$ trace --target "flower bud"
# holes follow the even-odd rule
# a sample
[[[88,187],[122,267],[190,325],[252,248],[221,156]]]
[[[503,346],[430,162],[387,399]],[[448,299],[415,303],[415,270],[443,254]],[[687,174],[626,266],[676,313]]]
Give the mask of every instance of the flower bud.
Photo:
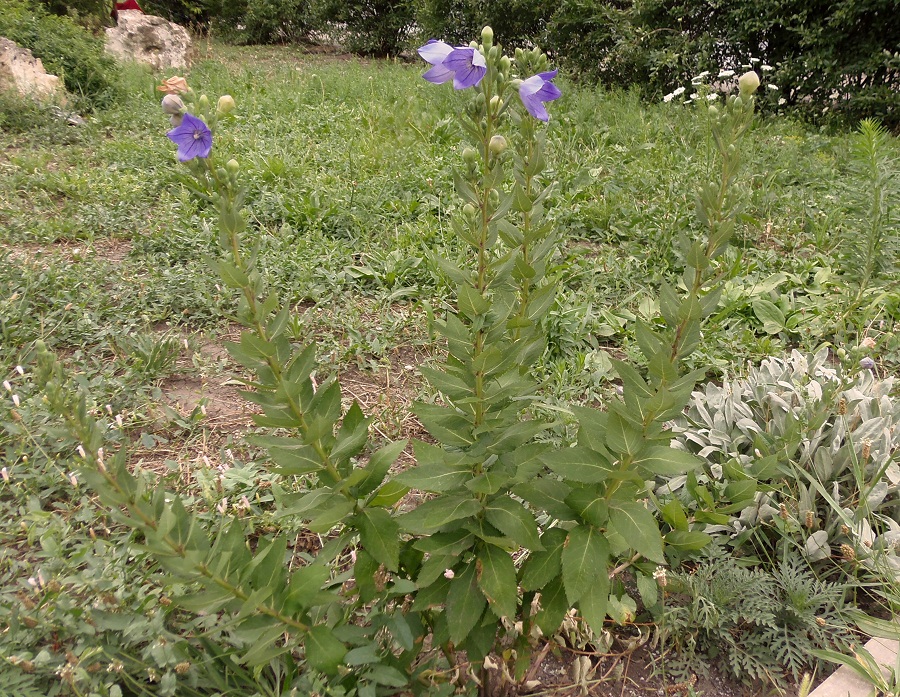
[[[755,93],[760,84],[760,79],[756,72],[751,70],[741,75],[738,81],[739,85],[739,89],[742,96],[749,96]]]
[[[209,101],[208,97],[204,94],[199,99],[198,103],[201,111],[206,112],[209,107]]]
[[[230,159],[226,164],[226,169],[228,173],[234,176],[238,174],[239,170],[239,165],[238,161],[234,159]]]
[[[500,69],[504,74],[508,73],[511,66],[510,58],[504,55],[500,61]]]
[[[488,52],[488,57],[493,60],[496,60],[500,55],[500,48],[497,46],[492,46]]]
[[[860,368],[870,370],[874,369],[876,364],[874,360],[870,357],[863,357],[859,362]]]
[[[494,34],[492,28],[489,26],[485,26],[482,30],[481,34],[482,42],[485,48],[489,48],[493,44]]]
[[[507,149],[508,143],[505,137],[501,135],[493,135],[489,142],[489,151],[495,155],[499,155]]]
[[[233,111],[236,105],[232,95],[223,95],[218,99],[217,106],[217,113],[220,117]]]
[[[515,51],[515,57],[517,61],[521,61],[524,57],[525,53],[524,52],[521,48],[516,48]]]
[[[711,117],[715,117],[719,115],[719,111],[715,106],[711,106],[708,108],[708,112]]]
[[[463,212],[467,217],[471,217],[475,215],[476,211],[474,204],[468,203],[463,206]]]
[[[466,147],[463,151],[462,156],[464,161],[468,164],[475,164],[477,156],[477,152],[471,147]]]
[[[736,96],[733,102],[733,106],[738,109],[742,109],[744,103],[741,97],[742,96]]]
[[[499,109],[501,105],[502,101],[499,95],[494,95],[490,101],[491,111],[496,113]]]
[[[184,102],[177,94],[167,94],[162,100],[161,105],[163,112],[170,115],[180,115],[184,113],[186,109]]]

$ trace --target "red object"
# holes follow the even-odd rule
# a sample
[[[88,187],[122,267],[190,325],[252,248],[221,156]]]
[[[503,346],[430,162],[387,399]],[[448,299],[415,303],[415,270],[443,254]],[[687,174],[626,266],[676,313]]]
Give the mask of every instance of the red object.
[[[123,2],[114,2],[114,8],[111,15],[115,20],[117,18],[118,11],[127,10],[135,10],[140,12],[144,12],[136,0],[126,0]]]

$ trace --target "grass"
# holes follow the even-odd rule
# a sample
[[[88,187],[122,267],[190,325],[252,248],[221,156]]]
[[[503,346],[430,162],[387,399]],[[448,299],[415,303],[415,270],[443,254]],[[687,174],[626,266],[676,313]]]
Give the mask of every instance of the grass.
[[[31,433],[13,425],[11,401],[3,394],[0,441],[10,464],[41,457],[56,482],[48,495],[44,479],[25,484],[15,495],[0,494],[0,511],[25,527],[0,534],[11,553],[0,558],[0,575],[8,585],[0,604],[11,608],[39,568],[79,577],[65,592],[85,595],[127,573],[125,559],[104,556],[100,547],[114,548],[115,537],[96,545],[73,540],[71,529],[102,528],[86,497],[68,485],[62,444],[41,420],[38,400],[13,368],[28,363],[38,338],[57,350],[103,409],[122,415],[139,460],[177,481],[211,511],[222,496],[264,500],[273,482],[257,469],[240,435],[248,426],[220,343],[233,333],[234,296],[213,281],[203,258],[214,250],[215,215],[185,187],[168,139],[154,76],[135,68],[125,72],[126,100],[72,127],[39,110],[22,119],[0,117],[0,263],[0,377],[10,381],[40,427]],[[386,439],[416,433],[406,407],[422,388],[414,369],[430,357],[429,313],[445,305],[450,290],[430,254],[457,255],[448,222],[459,204],[452,190],[452,169],[460,161],[461,134],[452,118],[459,96],[421,81],[419,66],[307,56],[291,48],[241,48],[213,45],[188,76],[195,89],[214,95],[230,92],[238,103],[237,118],[222,129],[214,148],[237,158],[249,186],[248,211],[268,281],[297,307],[294,337],[317,342],[323,373],[336,369],[349,393],[379,415],[374,428]],[[683,105],[642,103],[637,93],[611,93],[563,82],[564,98],[554,105],[548,158],[557,187],[546,206],[565,236],[553,272],[564,285],[548,326],[550,344],[541,364],[550,405],[595,401],[614,388],[610,356],[637,358],[630,326],[634,317],[654,318],[656,289],[663,279],[676,280],[681,267],[679,240],[694,230],[694,191],[708,176],[711,155],[702,118]],[[900,349],[894,326],[900,316],[900,297],[889,273],[876,279],[863,310],[843,318],[858,282],[849,249],[866,228],[857,211],[870,185],[851,157],[853,134],[827,135],[785,118],[762,119],[750,136],[744,184],[748,196],[736,243],[725,259],[732,274],[694,360],[714,377],[740,370],[746,362],[827,343],[850,350],[865,336],[876,338],[880,372],[895,373]],[[147,666],[160,665],[149,638],[165,623],[158,618],[134,634]],[[44,621],[58,632],[60,646],[77,633],[75,618],[48,615]],[[118,603],[144,607],[136,596],[157,588],[120,590]],[[42,509],[44,495],[64,502],[53,512]],[[886,145],[889,163],[900,155],[895,139]]]

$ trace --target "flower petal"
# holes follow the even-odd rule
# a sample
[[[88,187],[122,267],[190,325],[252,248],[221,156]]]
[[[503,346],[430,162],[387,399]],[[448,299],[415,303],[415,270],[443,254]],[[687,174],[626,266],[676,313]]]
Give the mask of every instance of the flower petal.
[[[535,118],[545,122],[549,121],[549,114],[544,106],[543,102],[535,95],[521,96],[523,104],[530,115]]]
[[[463,89],[477,85],[483,78],[486,73],[486,67],[472,66],[466,70],[455,73],[454,80],[454,88],[458,90]]]
[[[440,65],[444,60],[454,49],[449,45],[444,42],[432,39],[418,49],[419,55],[427,62],[433,65]]]
[[[426,80],[434,84],[441,84],[454,78],[454,73],[442,65],[438,64],[429,69],[422,77]]]

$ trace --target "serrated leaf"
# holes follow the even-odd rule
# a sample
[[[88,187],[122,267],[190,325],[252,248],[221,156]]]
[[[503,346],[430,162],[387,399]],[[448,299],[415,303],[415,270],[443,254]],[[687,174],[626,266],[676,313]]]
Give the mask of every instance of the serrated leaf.
[[[535,621],[545,636],[552,636],[559,628],[570,606],[567,600],[562,577],[558,576],[547,584],[541,591],[540,604],[541,608],[535,616]]]
[[[463,417],[461,413],[452,408],[420,403],[416,403],[412,408],[412,410],[424,427],[436,440],[445,445],[456,447],[465,447],[473,444],[474,440],[471,433],[473,425]]]
[[[322,625],[318,625],[311,628],[306,637],[305,645],[307,662],[314,668],[328,675],[336,674],[347,652],[346,646],[334,637],[330,628]]]
[[[640,503],[623,501],[619,502],[614,501],[610,503],[609,520],[609,526],[624,538],[630,547],[648,559],[661,564],[665,563],[665,558],[663,554],[662,539],[657,522],[650,511]]]
[[[606,525],[608,518],[608,504],[603,493],[596,488],[583,487],[574,489],[566,498],[565,503],[581,517],[584,522],[597,527],[602,527]]]
[[[366,496],[374,491],[382,483],[390,468],[405,448],[407,440],[400,440],[386,445],[371,455],[365,468],[366,476],[360,483],[353,488],[354,494],[360,497]]]
[[[475,516],[482,511],[483,506],[480,501],[470,496],[443,496],[423,503],[412,511],[399,517],[398,521],[403,529],[416,534],[426,534],[437,531],[443,526],[454,521]]]
[[[519,502],[505,496],[496,498],[488,503],[485,508],[485,518],[505,535],[526,549],[535,550],[543,549],[536,522],[532,514]]]
[[[450,581],[450,588],[447,595],[446,614],[451,640],[457,645],[463,641],[480,619],[487,604],[487,600],[477,586],[476,577],[476,566],[473,562],[463,572]]]
[[[582,483],[599,483],[604,481],[608,478],[612,468],[611,464],[599,453],[583,446],[576,446],[554,450],[544,453],[541,458],[545,465],[564,479]]]
[[[531,553],[525,564],[521,583],[523,590],[528,591],[540,590],[561,573],[561,560],[562,550],[567,537],[567,531],[560,528],[551,528],[542,535],[541,540],[545,550]]]
[[[561,520],[576,520],[576,514],[565,503],[565,499],[571,491],[571,487],[557,480],[548,478],[540,478],[527,483],[521,484],[513,488],[513,493],[537,508],[545,511],[555,518]]]
[[[597,636],[602,632],[607,614],[610,584],[606,567],[599,570],[595,580],[579,599],[577,604],[579,612]]]
[[[485,545],[477,552],[476,563],[477,581],[493,612],[499,617],[515,618],[517,603],[517,591],[516,570],[509,553],[493,545]]]
[[[609,556],[609,544],[601,532],[590,526],[579,525],[570,530],[562,552],[562,576],[567,598],[570,604],[576,603],[593,583],[597,582],[598,574],[605,574]]]
[[[399,564],[399,525],[391,516],[389,512],[381,508],[364,508],[353,520],[360,534],[360,538],[364,548],[379,562],[391,571],[397,571]]]
[[[695,469],[703,463],[697,456],[685,451],[665,446],[653,446],[634,461],[634,465],[642,468],[652,475],[667,477],[675,476]]]

